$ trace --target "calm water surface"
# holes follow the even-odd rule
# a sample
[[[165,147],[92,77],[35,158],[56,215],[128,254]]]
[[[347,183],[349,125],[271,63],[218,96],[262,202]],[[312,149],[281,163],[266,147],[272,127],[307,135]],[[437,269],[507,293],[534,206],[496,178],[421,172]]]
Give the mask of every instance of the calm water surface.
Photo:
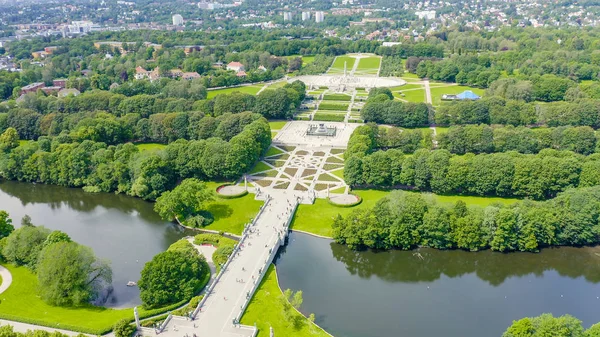
[[[113,282],[114,292],[105,305],[111,307],[130,307],[140,304],[138,287],[126,287],[127,281],[137,281],[144,264],[157,254],[167,249],[170,244],[189,234],[168,222],[163,221],[153,210],[153,204],[131,197],[106,193],[91,194],[79,189],[73,189],[55,186],[2,181],[0,185],[0,210],[6,210],[10,215],[16,227],[20,227],[20,219],[27,214],[35,225],[66,232],[74,241],[92,248],[97,256],[109,260],[113,271]]]
[[[289,244],[281,253],[277,263],[280,286],[284,289],[303,290],[304,302],[301,310],[306,314],[315,313],[317,323],[336,337],[388,337],[393,336],[416,337],[500,337],[513,320],[548,312],[556,315],[571,314],[582,320],[587,328],[600,320],[600,247],[546,249],[537,254],[527,253],[504,254],[487,251],[475,253],[460,251],[442,251],[430,249],[420,249],[416,251],[355,252],[333,242],[294,232],[290,237]]]

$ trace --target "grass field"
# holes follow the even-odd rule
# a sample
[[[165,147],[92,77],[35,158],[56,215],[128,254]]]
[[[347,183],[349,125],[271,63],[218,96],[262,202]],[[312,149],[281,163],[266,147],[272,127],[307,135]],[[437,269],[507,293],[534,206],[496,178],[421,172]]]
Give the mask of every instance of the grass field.
[[[241,234],[245,224],[255,217],[263,203],[262,201],[254,200],[254,194],[248,194],[242,197],[231,199],[224,199],[216,197],[214,201],[207,204],[206,210],[210,212],[214,217],[214,222],[208,226],[204,227],[205,229],[221,231],[236,234]],[[217,182],[208,182],[207,185],[213,191],[223,183]]]
[[[344,65],[346,62],[346,67],[347,71],[353,70],[352,69],[356,60],[356,58],[348,56],[337,56],[328,72],[326,73],[331,74],[343,74],[344,70]]]
[[[283,128],[287,123],[287,121],[269,121],[269,125],[272,131],[273,130],[279,130]]]
[[[332,233],[331,225],[335,217],[339,214],[343,216],[347,215],[355,209],[373,207],[378,200],[388,195],[390,190],[356,190],[352,192],[362,197],[362,203],[354,207],[346,208],[335,206],[323,199],[316,199],[314,205],[299,205],[291,225],[292,229],[305,231],[319,235],[331,237]],[[457,200],[462,200],[469,206],[480,206],[484,207],[496,203],[510,204],[515,202],[519,199],[505,198],[493,198],[469,196],[443,196],[430,193],[424,193],[427,197],[431,197],[440,204],[454,204]]]
[[[272,147],[270,147],[265,154],[265,157],[270,156],[271,156],[283,153],[284,152],[276,148]]]
[[[306,65],[314,62],[315,56],[302,56],[302,61],[303,65]]]
[[[24,267],[18,267],[8,264],[3,264],[11,273],[13,277],[13,281],[9,288],[0,295],[0,316],[8,318],[8,315],[21,319],[35,318],[38,322],[48,326],[67,329],[77,327],[81,329],[96,330],[104,330],[109,329],[119,320],[125,318],[133,319],[133,312],[131,308],[117,310],[91,306],[72,308],[50,306],[37,296],[37,291],[38,283],[36,275],[28,269]],[[144,310],[140,310],[141,316]]]
[[[136,146],[140,151],[158,151],[163,149],[167,146],[166,145],[157,143],[137,143]]]
[[[249,173],[253,174],[256,173],[271,169],[272,168],[261,161],[260,161],[256,163],[256,164],[253,168]]]
[[[356,75],[367,74],[371,75],[375,75],[378,73],[380,66],[381,62],[381,58],[376,56],[372,56],[374,57],[367,57],[361,58],[359,59],[359,63],[355,72]]]
[[[438,106],[442,103],[441,98],[443,94],[460,94],[466,90],[470,90],[477,95],[481,96],[484,94],[484,90],[479,88],[472,88],[474,87],[456,85],[440,87],[435,87],[435,84],[432,84],[431,89],[432,103],[434,106]]]
[[[315,325],[299,313],[295,312],[294,315],[298,316],[300,324],[294,326],[285,318],[283,306],[280,301],[282,295],[282,291],[279,287],[275,267],[271,264],[244,314],[241,319],[242,324],[253,326],[255,323],[259,330],[258,337],[270,337],[270,329],[272,326],[275,336],[314,337],[331,337],[319,327]]]
[[[418,89],[414,90],[411,90],[395,92],[392,94],[397,98],[411,102],[419,103],[421,102],[425,102],[426,100],[425,90],[423,89]]]
[[[29,140],[19,140],[19,146],[21,146],[26,144],[31,141]]]
[[[254,95],[256,95],[264,85],[262,84],[256,84],[254,85],[244,86],[229,88],[210,90],[207,93],[207,99],[211,99],[220,94],[228,94],[234,92],[239,92],[246,93]]]

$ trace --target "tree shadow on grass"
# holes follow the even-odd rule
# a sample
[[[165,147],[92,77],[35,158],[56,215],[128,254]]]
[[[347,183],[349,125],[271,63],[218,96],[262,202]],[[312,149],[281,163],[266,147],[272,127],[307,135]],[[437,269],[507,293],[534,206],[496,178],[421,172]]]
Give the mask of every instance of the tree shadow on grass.
[[[233,213],[233,209],[228,205],[224,204],[220,204],[216,203],[217,204],[212,204],[208,206],[206,210],[212,214],[214,218],[215,221],[231,217]]]

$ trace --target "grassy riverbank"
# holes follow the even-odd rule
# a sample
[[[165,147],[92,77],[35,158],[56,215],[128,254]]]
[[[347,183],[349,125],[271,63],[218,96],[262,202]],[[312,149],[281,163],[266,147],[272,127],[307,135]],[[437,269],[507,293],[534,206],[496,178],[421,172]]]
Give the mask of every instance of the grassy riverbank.
[[[327,200],[321,199],[316,199],[314,205],[299,205],[299,206],[291,225],[291,229],[299,230],[323,236],[332,237],[332,230],[331,225],[335,217],[339,214],[343,216],[347,215],[355,209],[364,208],[370,208],[374,206],[378,200],[388,195],[392,191],[388,190],[356,190],[352,192],[362,197],[362,203],[353,207],[341,207],[330,204]],[[510,204],[519,200],[512,198],[465,196],[452,196],[438,195],[431,193],[423,193],[435,201],[442,204],[453,204],[460,200],[464,201],[468,206],[477,206],[484,207],[495,203]]]
[[[284,314],[284,308],[281,301],[283,295],[282,291],[279,287],[275,268],[272,264],[267,271],[244,314],[241,319],[242,324],[253,326],[255,323],[259,330],[258,337],[266,337],[270,336],[270,327],[273,328],[275,336],[313,337],[331,337],[326,332],[303,316],[295,311],[294,315],[301,316],[298,326],[293,326],[286,318]]]
[[[0,295],[0,318],[69,330],[78,331],[99,335],[111,330],[113,325],[121,319],[133,319],[133,310],[128,308],[118,310],[92,306],[74,307],[59,307],[48,305],[37,296],[38,281],[36,275],[24,267],[18,267],[8,264],[3,264],[12,273],[13,281],[9,288]],[[141,315],[143,310],[139,310]]]
[[[204,229],[220,231],[241,235],[245,224],[255,217],[264,201],[254,200],[255,194],[248,194],[242,197],[231,199],[224,199],[216,196],[214,201],[207,204],[206,209],[214,216],[214,222],[208,226],[204,227]],[[207,185],[210,190],[215,191],[217,187],[224,183],[219,182],[207,182]]]

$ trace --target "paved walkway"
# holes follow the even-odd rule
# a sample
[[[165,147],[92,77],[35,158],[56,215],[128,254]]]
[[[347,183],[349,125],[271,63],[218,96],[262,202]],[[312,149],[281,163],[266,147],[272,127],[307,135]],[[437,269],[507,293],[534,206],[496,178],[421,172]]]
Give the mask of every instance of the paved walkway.
[[[213,290],[208,296],[201,310],[193,322],[182,317],[173,317],[160,336],[178,337],[191,336],[195,334],[199,337],[226,337],[255,336],[255,327],[234,326],[233,321],[241,316],[243,310],[250,299],[247,295],[251,294],[255,285],[253,281],[257,281],[261,272],[264,274],[266,270],[265,264],[271,256],[273,251],[279,247],[281,237],[297,198],[306,196],[307,192],[282,191],[270,190],[261,194],[269,193],[271,198],[264,210],[256,220],[255,225],[250,227],[253,232],[244,241],[240,252],[236,254]],[[149,333],[144,332],[145,335],[154,335],[154,331]]]
[[[426,98],[426,103],[432,104],[432,98],[431,94],[430,85],[428,80],[427,80],[423,81],[423,82],[425,90]]]
[[[12,282],[12,276],[9,270],[2,266],[0,266],[0,275],[2,278],[0,286],[0,294],[4,292],[4,291],[8,289]]]

